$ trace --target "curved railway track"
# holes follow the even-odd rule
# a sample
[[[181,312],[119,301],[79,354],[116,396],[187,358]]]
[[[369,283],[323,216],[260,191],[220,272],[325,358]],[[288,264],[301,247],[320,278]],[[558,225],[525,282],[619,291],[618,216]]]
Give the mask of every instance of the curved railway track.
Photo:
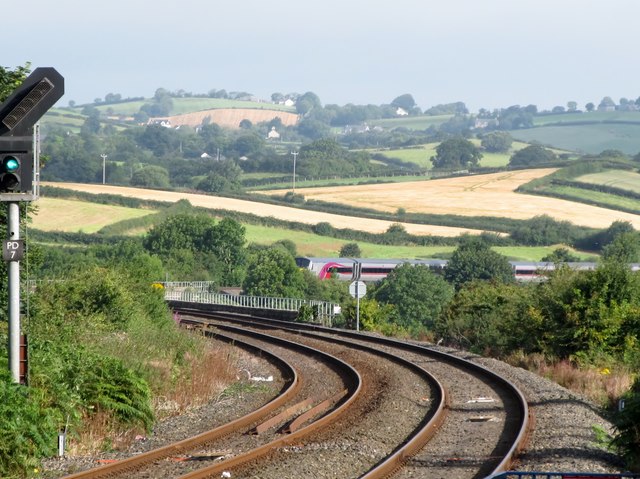
[[[386,458],[361,477],[387,477],[392,473],[400,471],[397,477],[432,477],[436,475],[451,477],[482,477],[508,469],[518,452],[525,446],[530,427],[528,406],[524,397],[514,385],[492,372],[472,362],[417,344],[408,343],[381,337],[365,335],[349,331],[342,331],[311,325],[270,320],[262,318],[258,322],[251,321],[252,327],[286,330],[296,330],[295,334],[318,340],[318,336],[347,338],[351,348],[364,344],[373,345],[378,350],[410,362],[435,374],[447,387],[451,396],[451,403],[446,410],[449,414],[439,433],[423,448],[424,444],[433,435],[424,433],[418,428]],[[249,323],[248,319],[224,315],[229,320],[242,322],[246,327]],[[263,474],[259,477],[269,477]]]
[[[193,437],[119,461],[67,476],[68,479],[115,477],[171,477],[188,473],[192,466],[192,462],[177,460],[188,455],[198,458],[199,466],[206,462],[214,462],[223,454],[211,452],[213,446],[218,451],[217,445],[231,435],[242,436],[249,432],[255,437],[260,436],[260,442],[269,442],[262,433],[273,429],[265,417],[278,417],[287,419],[293,410],[302,408],[304,403],[316,402],[323,403],[314,393],[318,391],[326,392],[334,388],[333,397],[338,397],[330,404],[336,407],[327,417],[341,413],[352,402],[359,392],[361,381],[358,372],[339,359],[313,348],[257,332],[245,333],[245,337],[250,336],[253,341],[241,340],[235,335],[216,334],[216,338],[228,341],[266,357],[279,369],[284,379],[285,386],[274,399],[252,413]],[[276,343],[281,351],[274,352],[270,350]],[[314,358],[308,363],[313,363],[310,367],[304,363],[308,357]],[[319,427],[321,422],[317,421],[307,427]],[[170,461],[162,461],[168,458],[175,458]],[[296,436],[290,434],[289,439]],[[292,364],[302,365],[297,367]]]
[[[185,308],[181,313],[183,321],[203,328],[211,334],[257,350],[266,350],[262,340],[301,350],[306,357],[324,357],[325,367],[318,375],[327,376],[326,363],[341,379],[342,385],[327,386],[317,381],[300,396],[301,382],[312,381],[313,373],[305,372],[305,381],[298,379],[304,374],[291,366],[296,360],[274,359],[281,354],[270,353],[287,381],[280,395],[251,415],[190,439],[121,461],[67,477],[113,477],[118,474],[128,477],[220,477],[224,471],[235,477],[365,477],[430,477],[479,478],[507,469],[527,437],[529,412],[523,396],[511,383],[474,363],[419,345],[384,338],[296,323],[209,313]],[[162,460],[179,454],[205,459],[197,463],[188,460],[186,469]],[[248,433],[263,429],[273,431],[259,442]],[[223,427],[236,430],[235,439],[230,441]],[[297,395],[297,400],[283,399],[284,394]],[[221,451],[216,458],[209,457],[212,449]],[[299,369],[311,372],[317,365]],[[296,409],[307,410],[306,415],[292,410]]]

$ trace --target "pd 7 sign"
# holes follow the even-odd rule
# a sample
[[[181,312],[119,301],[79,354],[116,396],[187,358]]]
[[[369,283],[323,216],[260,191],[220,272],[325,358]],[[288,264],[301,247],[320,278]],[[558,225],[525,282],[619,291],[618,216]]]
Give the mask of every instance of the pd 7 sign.
[[[24,253],[24,240],[3,240],[3,257],[4,261],[19,261],[23,259]]]

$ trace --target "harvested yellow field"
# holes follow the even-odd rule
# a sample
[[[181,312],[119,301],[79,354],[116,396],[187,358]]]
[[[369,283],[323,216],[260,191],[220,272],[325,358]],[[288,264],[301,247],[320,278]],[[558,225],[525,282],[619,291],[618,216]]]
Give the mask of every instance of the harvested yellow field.
[[[214,109],[177,115],[168,117],[173,127],[183,125],[194,127],[198,127],[206,121],[217,124],[222,127],[229,128],[239,128],[241,121],[245,119],[250,121],[254,124],[270,121],[277,117],[281,120],[283,125],[287,126],[291,126],[296,124],[298,120],[298,115],[294,113],[277,110],[259,109],[236,109],[229,108],[225,109]]]
[[[78,232],[91,233],[97,232],[102,228],[115,222],[145,216],[155,212],[151,210],[144,210],[113,205],[105,205],[94,203],[80,203],[76,201],[58,198],[41,198],[36,204],[37,210],[33,217],[32,226],[37,229],[48,231]]]
[[[149,200],[161,201],[173,203],[183,199],[188,200],[193,206],[206,208],[236,211],[267,217],[273,217],[278,219],[314,225],[323,222],[327,222],[337,228],[343,229],[347,228],[376,233],[385,232],[393,222],[380,220],[376,220],[311,211],[275,205],[271,205],[255,202],[207,195],[149,190],[145,189],[93,184],[59,183],[44,182],[43,185],[56,187],[96,194],[110,194]],[[409,233],[419,235],[431,235],[455,237],[464,233],[479,234],[481,230],[426,225],[403,224]]]
[[[491,174],[402,183],[314,188],[306,188],[296,191],[308,199],[344,204],[394,213],[401,207],[407,212],[472,216],[492,216],[525,219],[544,214],[579,225],[597,228],[606,228],[617,220],[630,222],[636,229],[640,229],[640,216],[636,215],[554,198],[516,193],[515,191],[519,186],[532,180],[552,173],[555,169],[532,169]],[[283,194],[279,191],[265,191],[266,194]]]

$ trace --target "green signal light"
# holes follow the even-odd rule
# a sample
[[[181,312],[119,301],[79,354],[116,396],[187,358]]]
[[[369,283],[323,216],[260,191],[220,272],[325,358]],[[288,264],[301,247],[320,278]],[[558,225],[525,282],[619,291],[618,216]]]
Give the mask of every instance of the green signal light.
[[[18,159],[12,156],[10,156],[5,158],[3,162],[4,170],[8,173],[13,173],[17,171],[20,167],[20,163]]]

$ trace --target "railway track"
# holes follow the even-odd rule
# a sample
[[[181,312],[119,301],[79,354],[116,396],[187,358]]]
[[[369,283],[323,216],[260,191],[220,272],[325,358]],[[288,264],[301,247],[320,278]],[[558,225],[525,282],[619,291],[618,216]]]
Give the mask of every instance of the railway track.
[[[423,448],[433,431],[423,434],[421,427],[428,422],[416,426],[415,432],[398,443],[392,454],[375,464],[363,477],[385,477],[392,472],[397,472],[397,477],[432,477],[439,474],[448,477],[481,477],[507,469],[519,450],[525,445],[529,426],[529,411],[523,396],[512,384],[493,373],[471,362],[416,344],[411,344],[384,338],[302,324],[261,319],[257,322],[228,316],[228,320],[242,322],[244,326],[295,331],[296,336],[303,336],[314,343],[314,347],[321,348],[317,341],[348,341],[350,349],[359,345],[373,346],[376,350],[406,361],[435,374],[447,387],[450,397],[450,403],[447,408],[448,416],[437,435]],[[372,428],[371,435],[384,434],[378,429]],[[269,477],[261,466],[260,477]],[[276,472],[273,477],[278,477],[278,467]],[[356,475],[343,477],[360,477]]]
[[[169,445],[135,465],[125,463],[141,459],[132,458],[68,477],[112,477],[118,473],[127,477],[220,477],[223,472],[236,477],[391,477],[435,477],[482,477],[507,468],[526,438],[528,411],[522,395],[508,382],[472,363],[417,345],[381,338],[293,323],[216,314],[205,319],[202,312],[185,310],[181,313],[182,321],[203,327],[218,337],[244,344],[253,336],[250,347],[260,351],[269,349],[260,341],[277,342],[302,348],[302,355],[323,355],[337,361],[329,369],[335,373],[339,369],[353,372],[337,374],[341,379],[330,386],[317,381],[287,407],[279,404],[270,411],[262,411],[271,421],[246,420],[232,438],[226,433],[188,447]],[[289,361],[279,358],[281,352],[272,353],[288,385],[272,403],[286,400],[281,397],[300,383],[302,359]],[[312,410],[304,420],[292,412],[282,421],[274,410],[287,411],[296,407]],[[191,458],[182,469],[169,459],[179,455]],[[261,425],[272,432],[257,442],[255,432]],[[304,367],[307,372],[317,369],[317,364]],[[305,373],[305,381],[312,381],[313,373]],[[317,374],[327,376],[326,368]],[[301,397],[310,402],[303,406]]]
[[[269,443],[269,436],[276,435],[273,427],[266,418],[278,416],[284,420],[291,416],[293,411],[303,408],[304,401],[322,403],[328,399],[317,396],[318,391],[331,395],[329,399],[335,399],[328,405],[335,406],[333,413],[338,414],[356,397],[360,388],[360,379],[358,373],[346,363],[325,353],[306,346],[256,332],[248,333],[243,336],[250,336],[251,340],[243,340],[233,334],[216,334],[216,338],[228,341],[266,357],[278,368],[283,379],[284,386],[273,399],[262,407],[242,417],[192,437],[119,461],[67,476],[68,479],[111,477],[175,477],[190,473],[197,458],[198,469],[204,469],[203,464],[214,462],[226,455],[226,445],[236,437],[236,443],[248,443],[248,447],[256,449],[263,443]],[[242,437],[250,437],[249,441]],[[295,436],[290,434],[289,439]]]

